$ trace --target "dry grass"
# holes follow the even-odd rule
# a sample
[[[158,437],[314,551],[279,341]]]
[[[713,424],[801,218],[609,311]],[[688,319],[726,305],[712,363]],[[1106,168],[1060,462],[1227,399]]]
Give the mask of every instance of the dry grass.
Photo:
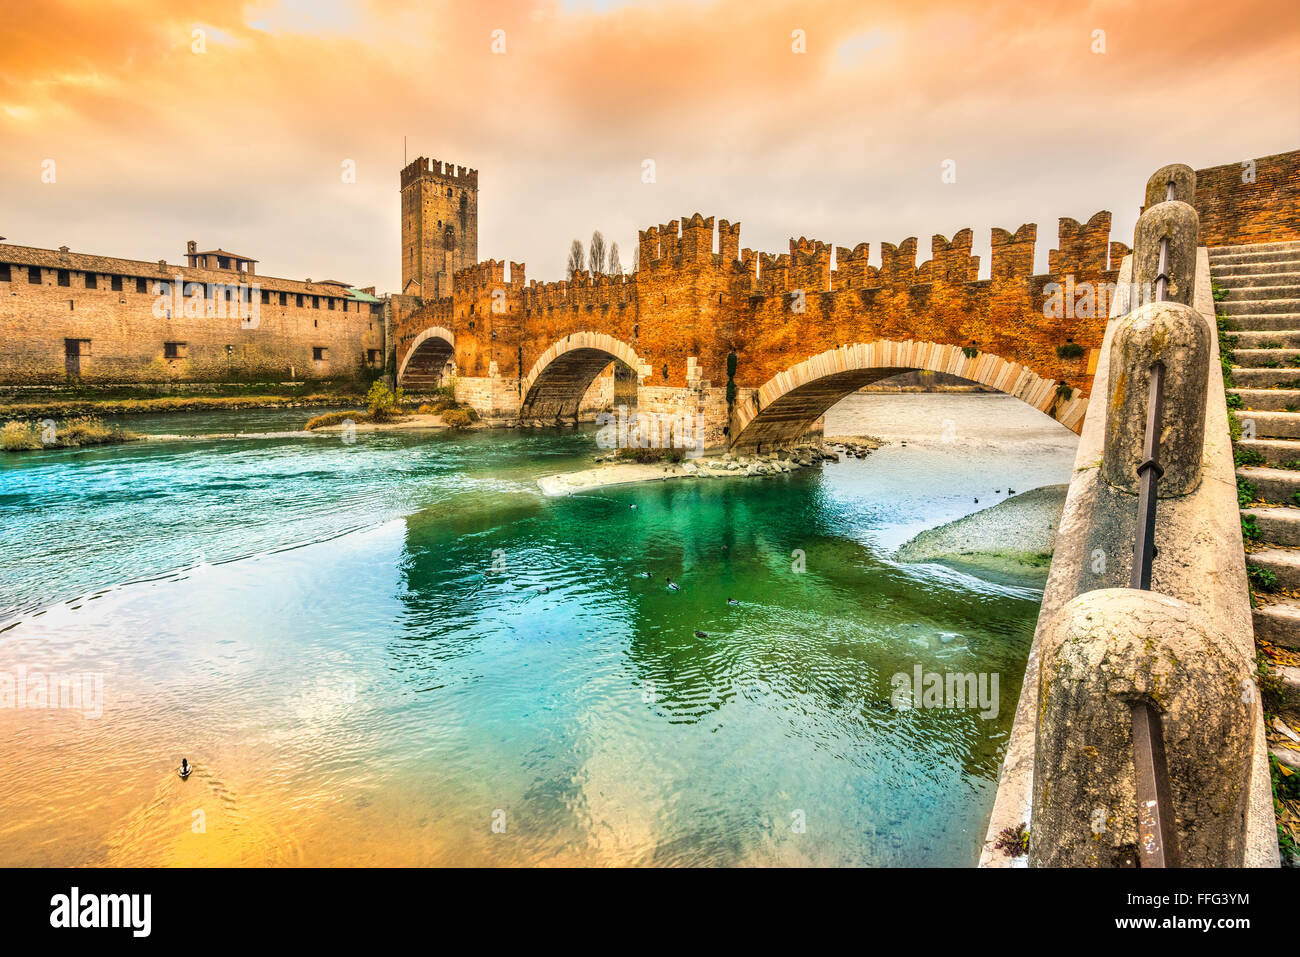
[[[76,416],[52,425],[48,428],[35,421],[7,421],[0,431],[0,451],[30,451],[51,448],[70,448],[108,444],[115,444],[139,440],[145,437],[140,434],[105,424],[96,416]]]
[[[304,426],[304,430],[309,431],[324,427],[337,425],[349,419],[356,423],[368,422],[372,420],[367,412],[355,411],[340,411],[332,412],[311,418]]]

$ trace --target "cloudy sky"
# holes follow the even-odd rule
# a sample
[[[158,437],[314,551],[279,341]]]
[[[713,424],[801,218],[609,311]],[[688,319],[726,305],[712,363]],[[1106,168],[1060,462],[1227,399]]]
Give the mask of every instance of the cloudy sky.
[[[189,239],[253,256],[268,275],[340,279],[395,292],[400,281],[398,176],[404,152],[457,162],[480,170],[480,257],[526,261],[530,278],[560,279],[569,242],[600,227],[630,267],[637,229],[698,212],[742,222],[742,245],[779,252],[800,234],[841,245],[873,244],[916,236],[927,259],[930,235],[972,226],[986,276],[989,229],[1039,223],[1038,266],[1043,269],[1061,215],[1083,220],[1101,208],[1115,213],[1113,237],[1129,243],[1145,177],[1168,161],[1204,167],[1300,148],[1300,6],[1293,2],[1160,2],[768,2],[764,0],[429,2],[166,0],[22,3],[0,0],[0,232],[8,242],[176,262]],[[944,160],[953,160],[956,182],[941,182]],[[642,182],[644,160],[655,162],[656,182]],[[355,163],[356,182],[342,181],[347,160]]]

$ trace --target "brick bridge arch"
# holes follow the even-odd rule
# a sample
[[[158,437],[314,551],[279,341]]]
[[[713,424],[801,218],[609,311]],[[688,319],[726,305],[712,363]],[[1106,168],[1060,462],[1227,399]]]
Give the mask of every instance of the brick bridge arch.
[[[1076,391],[1068,400],[1058,395],[1058,381],[1042,377],[1024,365],[981,351],[968,356],[962,347],[922,341],[879,340],[834,348],[809,358],[774,376],[748,397],[738,400],[731,420],[732,447],[779,446],[797,441],[833,404],[866,385],[903,372],[921,370],[948,373],[980,383],[1021,400],[1058,421],[1077,434],[1081,430],[1089,399]]]
[[[553,344],[540,355],[523,381],[520,391],[522,398],[520,418],[548,420],[558,418],[576,418],[582,398],[598,374],[614,360],[622,361],[643,377],[648,368],[632,347],[608,334],[582,330],[571,334]]]
[[[427,391],[440,385],[443,370],[455,353],[455,334],[450,330],[439,325],[425,329],[416,337],[407,350],[397,373],[397,384],[412,391]]]

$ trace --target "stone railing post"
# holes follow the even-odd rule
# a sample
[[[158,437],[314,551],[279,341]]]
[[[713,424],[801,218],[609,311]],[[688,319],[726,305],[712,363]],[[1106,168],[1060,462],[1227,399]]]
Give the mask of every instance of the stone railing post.
[[[1109,361],[1109,387],[1102,475],[1109,485],[1137,495],[1141,481],[1138,466],[1143,463],[1152,368],[1158,363],[1164,366],[1163,403],[1159,432],[1162,472],[1158,495],[1164,498],[1185,495],[1200,485],[1206,402],[1213,333],[1204,317],[1193,308],[1199,226],[1198,215],[1189,202],[1195,189],[1195,173],[1186,166],[1169,166],[1155,173],[1147,185],[1147,206],[1135,229],[1129,304],[1133,307],[1114,332]]]
[[[1134,734],[1134,706],[1150,704],[1161,722],[1180,866],[1241,867],[1244,860],[1256,690],[1247,666],[1232,653],[1232,643],[1197,609],[1172,597],[1135,589],[1105,589],[1084,593],[1063,607],[1048,625],[1041,642],[1039,721],[1034,763],[1030,866],[1136,867],[1141,851],[1140,822],[1152,809],[1139,807]]]

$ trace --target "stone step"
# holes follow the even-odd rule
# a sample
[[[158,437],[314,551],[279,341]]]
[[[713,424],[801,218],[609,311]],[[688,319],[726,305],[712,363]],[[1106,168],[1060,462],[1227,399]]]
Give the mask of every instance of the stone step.
[[[1300,647],[1300,606],[1289,601],[1280,601],[1258,607],[1253,609],[1253,625],[1254,635],[1257,640],[1264,640],[1280,647],[1291,648]]]
[[[1267,570],[1276,577],[1278,587],[1291,590],[1300,589],[1300,550],[1280,548],[1263,548],[1246,554],[1247,565]],[[1300,628],[1297,628],[1297,638],[1300,638]]]
[[[1243,451],[1253,451],[1263,456],[1263,464],[1274,467],[1280,467],[1282,463],[1291,462],[1300,462],[1300,440],[1267,438],[1265,439],[1241,440],[1236,445]]]
[[[1210,251],[1209,258],[1212,271],[1222,266],[1265,263],[1270,262],[1293,262],[1300,261],[1300,251],[1283,249],[1242,252],[1222,252]]]
[[[1277,704],[1277,710],[1280,716],[1293,726],[1300,720],[1300,667],[1276,665],[1272,665],[1270,669],[1271,674],[1276,680],[1281,699]]]
[[[1259,532],[1259,542],[1300,547],[1300,507],[1283,507],[1275,508],[1255,507],[1242,509],[1242,517],[1253,517]],[[1300,616],[1300,609],[1296,609],[1296,614]]]
[[[1224,267],[1213,270],[1213,280],[1221,286],[1231,290],[1247,288],[1300,285],[1300,269],[1290,272],[1284,271],[1287,264],[1283,263],[1266,264],[1272,271],[1255,272],[1252,266],[1238,266]]]
[[[1233,414],[1241,424],[1244,438],[1275,439],[1293,439],[1300,438],[1300,413],[1279,411],[1233,410]]]
[[[1232,371],[1232,384],[1234,388],[1251,389],[1255,390],[1282,389],[1288,390],[1300,387],[1300,369],[1288,369],[1250,368],[1234,367]]]
[[[1287,470],[1264,467],[1241,467],[1236,470],[1237,477],[1245,480],[1254,486],[1257,500],[1269,503],[1292,506],[1300,504],[1293,496],[1300,491],[1300,471]],[[1261,536],[1261,541],[1278,541]]]
[[[1288,349],[1300,349],[1300,329],[1292,330],[1273,330],[1231,331],[1237,340],[1235,348],[1244,350],[1281,348]]]
[[[1256,349],[1239,347],[1234,349],[1232,358],[1235,368],[1285,368],[1300,369],[1300,349],[1288,349],[1279,347]]]
[[[1210,257],[1264,251],[1275,251],[1290,250],[1300,253],[1300,241],[1293,240],[1287,241],[1266,242],[1234,245],[1222,245],[1211,247],[1207,250]]]
[[[1230,316],[1228,326],[1229,331],[1284,331],[1300,327],[1300,313],[1286,314],[1266,314],[1253,313],[1249,314],[1238,314]]]
[[[1230,316],[1246,315],[1277,314],[1282,313],[1296,315],[1300,314],[1300,298],[1278,298],[1266,300],[1232,301],[1225,301],[1218,303],[1218,310]]]
[[[1270,746],[1269,753],[1281,764],[1296,771],[1300,771],[1300,749],[1278,743]]]
[[[1278,299],[1300,299],[1300,285],[1290,284],[1282,285],[1227,286],[1228,293],[1223,302],[1248,302]]]
[[[1255,263],[1217,264],[1211,267],[1212,281],[1225,286],[1238,282],[1244,279],[1255,278],[1261,280],[1266,285],[1277,282],[1271,277],[1288,275],[1300,272],[1300,259]]]

